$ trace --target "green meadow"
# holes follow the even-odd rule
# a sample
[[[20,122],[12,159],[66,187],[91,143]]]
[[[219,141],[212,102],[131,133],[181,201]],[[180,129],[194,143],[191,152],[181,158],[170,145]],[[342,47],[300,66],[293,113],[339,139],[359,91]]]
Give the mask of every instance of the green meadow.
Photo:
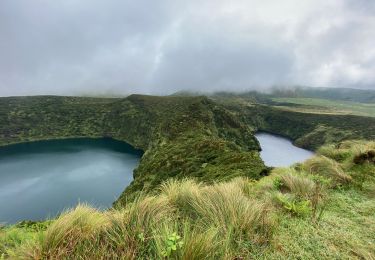
[[[278,103],[277,106],[280,106],[295,110],[295,111],[312,112],[323,113],[344,114],[364,116],[375,117],[375,104],[371,103],[361,103],[346,101],[333,100],[314,98],[284,98],[281,97],[277,98],[272,98],[273,101]],[[302,106],[292,106],[296,104]]]

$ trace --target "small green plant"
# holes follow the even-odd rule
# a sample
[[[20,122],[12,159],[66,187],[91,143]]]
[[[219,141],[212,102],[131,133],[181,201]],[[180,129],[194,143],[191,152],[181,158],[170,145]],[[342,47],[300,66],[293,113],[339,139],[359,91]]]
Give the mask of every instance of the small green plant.
[[[143,242],[145,241],[144,233],[139,233],[137,236],[140,241]]]
[[[283,186],[283,184],[282,180],[278,177],[279,178],[275,178],[273,181],[273,187],[278,190]]]
[[[282,195],[278,195],[276,199],[280,202],[284,209],[288,211],[293,215],[300,216],[298,217],[303,217],[307,216],[310,212],[311,210],[310,205],[310,201],[308,200],[297,200],[297,199]]]
[[[169,257],[175,252],[179,249],[181,249],[183,245],[183,241],[181,241],[181,237],[175,232],[173,233],[167,237],[166,242],[166,248],[162,251],[162,255],[165,257]]]
[[[34,231],[43,231],[47,229],[48,227],[52,222],[51,220],[47,220],[43,221],[22,221],[15,225],[18,228],[24,228],[25,230]]]

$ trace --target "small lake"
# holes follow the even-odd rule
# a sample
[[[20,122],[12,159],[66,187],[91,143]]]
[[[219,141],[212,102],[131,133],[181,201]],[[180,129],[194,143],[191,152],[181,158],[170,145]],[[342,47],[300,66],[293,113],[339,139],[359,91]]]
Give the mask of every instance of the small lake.
[[[267,166],[280,167],[289,166],[295,163],[303,161],[313,156],[315,154],[308,150],[304,149],[294,146],[292,142],[289,139],[267,133],[261,132],[255,135],[259,142],[262,150],[260,153],[261,157]]]
[[[87,203],[98,208],[103,209],[110,207],[115,200],[133,179],[133,169],[137,167],[142,153],[123,142],[102,138],[104,139],[76,139],[45,141],[19,144],[4,147],[0,147],[0,223],[13,223],[23,220],[39,220],[55,216],[65,209],[73,207],[78,203]]]

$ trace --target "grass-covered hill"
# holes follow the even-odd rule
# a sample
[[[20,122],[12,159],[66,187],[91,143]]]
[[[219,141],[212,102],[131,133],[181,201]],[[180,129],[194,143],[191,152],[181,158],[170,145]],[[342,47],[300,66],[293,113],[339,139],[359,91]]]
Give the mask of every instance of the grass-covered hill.
[[[181,180],[170,179],[158,187],[153,194],[141,194],[133,201],[120,208],[102,212],[83,205],[63,214],[55,220],[38,223],[26,222],[13,226],[0,229],[0,257],[20,259],[196,259],[375,259],[375,143],[363,141],[346,141],[333,145],[328,145],[319,149],[317,156],[288,168],[276,168],[267,176],[258,181],[242,177],[210,185],[189,179]]]
[[[245,176],[258,179],[266,169],[258,154],[259,145],[253,134],[252,128],[240,121],[236,115],[205,97],[163,97],[132,95],[126,98],[115,99],[45,96],[0,98],[0,144],[3,145],[20,142],[61,138],[92,137],[92,138],[109,137],[124,141],[145,151],[139,166],[135,171],[134,180],[120,199],[125,202],[125,195],[133,195],[142,190],[151,190],[169,177],[193,177],[202,181],[223,180],[238,176]]]

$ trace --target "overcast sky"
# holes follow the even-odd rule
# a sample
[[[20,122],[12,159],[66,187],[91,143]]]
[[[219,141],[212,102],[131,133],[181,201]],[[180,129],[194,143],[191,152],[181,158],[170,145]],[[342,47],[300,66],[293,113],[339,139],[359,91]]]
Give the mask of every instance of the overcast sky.
[[[143,93],[166,94],[181,90],[244,90],[252,88],[260,89],[277,85],[304,85],[320,87],[349,87],[375,89],[375,0],[180,0],[0,0],[0,96],[48,94],[83,95]]]

